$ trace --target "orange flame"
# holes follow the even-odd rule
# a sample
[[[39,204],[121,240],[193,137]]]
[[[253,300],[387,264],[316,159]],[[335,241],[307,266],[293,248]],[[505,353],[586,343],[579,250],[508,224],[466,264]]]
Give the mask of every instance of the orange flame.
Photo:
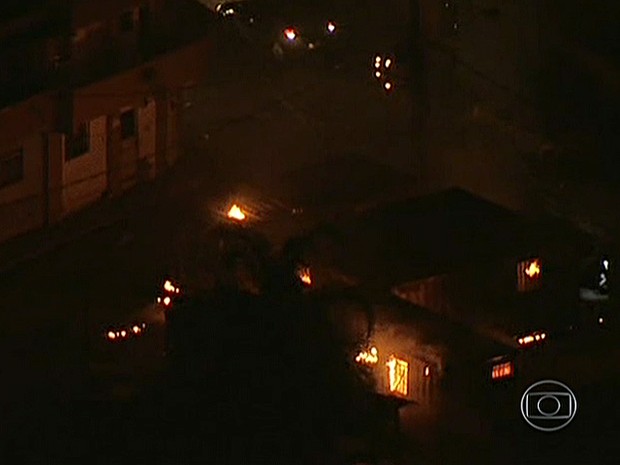
[[[541,271],[541,269],[540,264],[538,260],[531,261],[525,270],[526,275],[531,278],[533,278],[540,275]]]
[[[376,347],[372,347],[367,351],[362,351],[356,356],[355,360],[357,363],[376,364],[378,361],[378,351]]]
[[[246,219],[246,215],[243,211],[237,204],[233,204],[229,210],[227,214],[228,217],[235,220],[242,221]]]
[[[309,268],[301,268],[298,272],[299,280],[300,278],[301,282],[307,285],[311,285],[312,283],[312,277]]]

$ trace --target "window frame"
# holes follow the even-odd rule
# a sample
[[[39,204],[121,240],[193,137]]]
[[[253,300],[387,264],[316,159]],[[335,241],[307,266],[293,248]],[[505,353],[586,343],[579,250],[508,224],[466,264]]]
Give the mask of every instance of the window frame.
[[[66,154],[66,159],[71,160],[89,154],[91,149],[91,121],[86,121],[79,124],[77,129],[72,136],[69,149]]]
[[[543,265],[541,257],[532,257],[530,258],[522,259],[517,262],[517,279],[516,288],[517,292],[521,294],[540,290],[542,286],[543,272]],[[532,264],[536,264],[538,271],[535,276],[529,276],[526,271]]]

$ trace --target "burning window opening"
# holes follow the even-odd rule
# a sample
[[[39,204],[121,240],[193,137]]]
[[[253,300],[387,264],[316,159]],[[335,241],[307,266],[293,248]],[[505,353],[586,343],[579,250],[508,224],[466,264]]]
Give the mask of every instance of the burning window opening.
[[[392,355],[386,364],[388,368],[388,375],[389,391],[402,396],[408,396],[408,375],[409,365],[406,361],[399,359]]]
[[[517,269],[517,286],[519,292],[525,292],[537,289],[539,288],[542,274],[542,266],[541,261],[538,257],[534,259],[519,262]]]
[[[512,361],[502,363],[493,366],[491,376],[493,380],[497,380],[510,378],[514,376],[514,365]]]
[[[308,286],[312,285],[312,278],[310,270],[310,268],[306,266],[300,266],[297,270],[297,275],[300,280],[304,285]]]

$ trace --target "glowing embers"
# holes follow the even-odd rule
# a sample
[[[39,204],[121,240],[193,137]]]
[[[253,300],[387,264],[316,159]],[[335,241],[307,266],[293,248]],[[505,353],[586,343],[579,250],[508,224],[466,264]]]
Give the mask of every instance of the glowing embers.
[[[369,365],[376,365],[378,362],[378,352],[377,348],[373,346],[367,350],[361,351],[358,354],[355,359],[357,363]]]
[[[390,392],[399,395],[404,396],[408,396],[408,383],[409,365],[407,362],[392,355],[390,356],[386,365],[388,369],[388,387]]]
[[[157,304],[162,305],[166,311],[167,310],[170,309],[181,294],[181,287],[175,282],[171,279],[166,279],[163,284],[161,289],[160,294],[157,298]]]
[[[533,259],[525,260],[518,263],[517,270],[517,287],[519,292],[526,292],[539,289],[541,285],[542,271],[542,264],[540,258],[535,258]]]
[[[108,341],[113,342],[119,342],[124,341],[142,336],[146,330],[146,323],[137,323],[132,325],[117,327],[109,328],[105,333],[105,337]]]
[[[230,219],[241,222],[242,221],[246,220],[247,216],[247,214],[243,211],[241,207],[236,204],[233,204],[230,208],[227,213],[227,217]]]
[[[511,361],[506,361],[501,363],[493,365],[491,375],[492,380],[499,380],[513,378],[514,376],[514,363]]]
[[[547,333],[540,331],[518,337],[517,341],[520,347],[528,347],[533,345],[542,343],[547,337]]]

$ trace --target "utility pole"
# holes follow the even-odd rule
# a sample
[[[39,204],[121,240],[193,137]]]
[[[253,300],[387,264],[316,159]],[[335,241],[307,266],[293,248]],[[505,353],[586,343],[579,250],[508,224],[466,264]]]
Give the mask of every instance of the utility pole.
[[[412,97],[412,133],[414,168],[418,186],[418,193],[424,193],[428,188],[427,143],[427,132],[428,96],[424,39],[422,31],[422,15],[420,5],[420,0],[409,0],[410,17],[409,34],[409,47],[412,83],[411,87]]]

